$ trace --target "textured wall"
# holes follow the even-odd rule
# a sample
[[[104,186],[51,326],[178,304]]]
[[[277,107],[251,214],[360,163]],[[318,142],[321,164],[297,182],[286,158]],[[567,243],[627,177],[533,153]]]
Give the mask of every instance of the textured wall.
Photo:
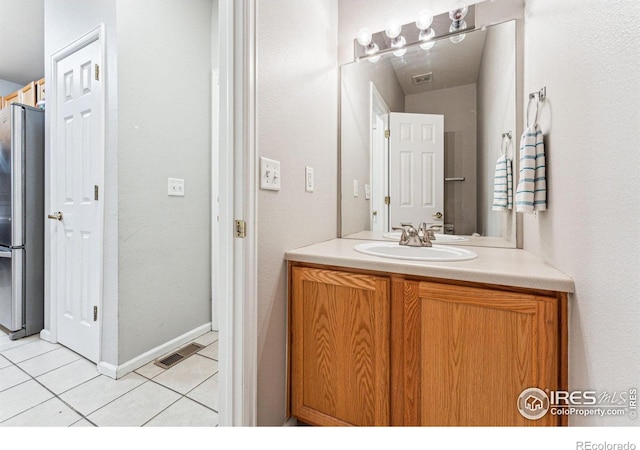
[[[186,5],[175,0],[138,0],[134,1],[118,1],[119,127],[118,151],[119,217],[119,364],[211,321],[211,235],[210,231],[211,201],[211,121],[210,117],[211,81],[211,0],[190,0]],[[185,178],[185,197],[168,197],[167,191],[167,177]]]
[[[390,61],[381,61],[375,64],[365,61],[351,63],[341,67],[341,128],[340,132],[342,189],[341,204],[341,214],[342,236],[370,229],[370,200],[365,199],[365,184],[371,184],[370,142],[371,138],[370,85],[372,81],[391,112],[404,112],[404,94]],[[359,197],[353,197],[353,180],[359,180]]]
[[[23,85],[0,79],[0,96],[5,96],[14,92],[23,87]]]
[[[507,23],[487,28],[485,41],[477,86],[478,94],[478,226],[477,232],[484,236],[498,236],[515,241],[507,230],[512,230],[513,212],[498,212],[492,211],[493,200],[495,165],[500,154],[502,134],[511,131],[512,140],[506,154],[513,160],[518,157],[518,140],[516,121],[516,25],[514,20]]]
[[[475,84],[468,85],[411,95],[405,98],[406,112],[411,113],[436,114],[444,115],[445,149],[445,177],[466,177],[464,182],[445,183],[445,223],[455,225],[455,234],[469,235],[477,231],[476,224],[476,187],[477,173],[476,169],[477,111],[477,93]]]
[[[259,191],[258,199],[258,425],[282,425],[285,419],[286,339],[286,265],[282,255],[287,250],[337,237],[337,113],[338,109],[337,48],[337,0],[272,0],[257,3],[257,146],[259,155],[281,161],[282,191]],[[313,166],[315,174],[315,193],[307,193],[304,189],[304,166]]]
[[[541,124],[546,140],[549,198],[547,211],[534,216],[526,216],[524,222],[524,247],[575,279],[576,292],[570,299],[569,346],[569,383],[571,389],[623,391],[640,384],[640,223],[640,212],[637,196],[640,191],[640,93],[638,75],[640,68],[637,45],[640,35],[636,21],[640,14],[640,3],[635,0],[587,1],[527,0],[525,15],[525,92],[532,92],[546,85],[548,96],[541,113]],[[638,421],[623,417],[571,417],[571,425],[638,425]]]

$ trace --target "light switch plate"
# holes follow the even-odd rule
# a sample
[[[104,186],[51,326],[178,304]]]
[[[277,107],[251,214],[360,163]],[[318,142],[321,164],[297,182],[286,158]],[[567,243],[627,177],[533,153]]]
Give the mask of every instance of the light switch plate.
[[[279,191],[281,188],[281,181],[280,162],[275,160],[269,159],[264,157],[260,157],[260,189]]]
[[[168,196],[185,196],[184,189],[184,179],[168,178]]]
[[[353,179],[353,195],[354,197],[358,197],[359,193],[359,187],[358,180]]]
[[[370,200],[371,194],[371,187],[369,184],[365,184],[364,186],[365,192],[365,198],[366,200]]]
[[[314,192],[314,172],[313,168],[309,167],[305,167],[305,191],[308,192]]]

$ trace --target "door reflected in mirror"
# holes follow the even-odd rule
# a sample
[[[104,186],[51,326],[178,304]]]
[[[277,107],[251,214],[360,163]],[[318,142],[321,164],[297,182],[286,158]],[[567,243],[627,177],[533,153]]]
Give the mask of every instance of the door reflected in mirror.
[[[465,239],[441,239],[441,243],[516,247],[516,216],[514,210],[492,211],[496,162],[503,148],[513,162],[516,156],[516,141],[503,142],[503,133],[516,137],[516,31],[515,20],[466,33],[464,41],[455,44],[448,38],[438,40],[428,51],[413,45],[401,58],[390,53],[382,55],[374,62],[365,59],[341,66],[341,237],[386,240],[393,229],[409,222],[416,227],[422,222],[439,226],[439,235],[457,236]]]

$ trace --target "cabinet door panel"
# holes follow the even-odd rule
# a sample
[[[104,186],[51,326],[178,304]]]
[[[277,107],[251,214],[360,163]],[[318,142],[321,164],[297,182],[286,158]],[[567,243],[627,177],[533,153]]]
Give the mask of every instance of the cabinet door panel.
[[[20,91],[20,103],[30,106],[35,107],[36,103],[36,89],[35,82],[31,82],[23,87]]]
[[[389,282],[387,278],[325,270],[305,268],[292,268],[292,404],[293,414],[301,420],[320,425],[389,425],[389,325],[390,315]]]
[[[405,376],[419,379],[419,389],[412,388],[420,397],[420,403],[406,413],[411,424],[443,426],[450,425],[462,426],[555,425],[559,420],[554,416],[548,415],[537,421],[526,420],[517,410],[517,398],[525,388],[558,389],[558,358],[556,344],[558,337],[557,306],[553,298],[488,289],[425,282],[408,284],[414,287],[405,289],[405,342],[420,348],[420,361],[416,368],[405,356],[407,370]]]

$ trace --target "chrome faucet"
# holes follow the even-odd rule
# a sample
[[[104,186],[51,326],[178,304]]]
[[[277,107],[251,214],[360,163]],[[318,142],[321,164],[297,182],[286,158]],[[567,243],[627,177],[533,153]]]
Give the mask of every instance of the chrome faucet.
[[[431,247],[432,245],[428,235],[424,230],[423,226],[427,224],[420,225],[419,229],[414,228],[412,224],[401,223],[401,227],[393,227],[392,229],[395,231],[401,231],[402,233],[399,241],[399,245],[415,247]]]
[[[424,236],[430,241],[436,240],[435,231],[443,227],[441,226],[443,225],[432,224],[428,224],[424,222],[419,226],[419,230],[422,234]]]

